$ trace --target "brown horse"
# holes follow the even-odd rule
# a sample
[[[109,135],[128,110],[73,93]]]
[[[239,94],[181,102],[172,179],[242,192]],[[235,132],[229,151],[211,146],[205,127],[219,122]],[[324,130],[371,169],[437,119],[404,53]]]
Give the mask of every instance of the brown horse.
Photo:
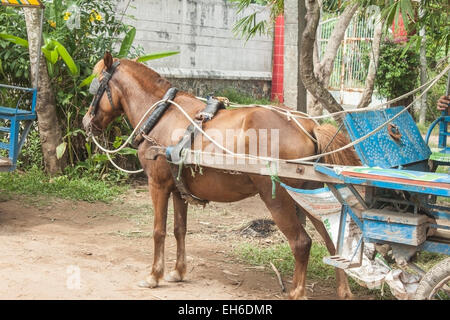
[[[234,202],[259,194],[270,212],[275,223],[286,237],[295,258],[295,269],[290,297],[294,299],[306,298],[305,292],[306,272],[311,244],[311,240],[298,218],[294,201],[282,187],[276,185],[276,197],[272,198],[272,184],[269,176],[250,174],[232,174],[219,170],[203,168],[203,174],[192,177],[190,171],[183,170],[182,175],[188,190],[195,196],[201,199],[219,202]],[[92,105],[84,117],[83,126],[88,133],[97,134],[119,115],[125,114],[134,128],[150,106],[161,99],[171,86],[169,82],[145,65],[123,58],[108,83],[110,94],[103,94],[95,114],[91,115]],[[169,196],[173,195],[174,215],[174,233],[177,243],[177,256],[175,268],[165,278],[169,281],[182,281],[186,273],[186,262],[185,241],[188,205],[182,198],[176,186],[168,163],[164,157],[159,157],[155,160],[146,160],[144,156],[146,150],[153,145],[147,139],[138,147],[138,157],[143,168],[148,177],[149,189],[154,208],[154,260],[150,275],[146,278],[145,286],[155,288],[164,274],[164,245],[166,234],[166,224]],[[225,135],[225,131],[232,129],[241,133],[251,129],[266,129],[268,133],[267,144],[271,143],[271,130],[279,130],[279,159],[294,159],[317,154],[337,131],[332,125],[320,126],[308,118],[299,120],[309,134],[317,139],[316,145],[297,125],[278,112],[256,107],[231,109],[221,109],[212,120],[204,123],[203,130],[213,129]],[[190,122],[172,105],[148,135],[158,144],[167,146],[176,144],[178,138],[173,138],[172,133],[177,129],[186,129]],[[185,92],[179,92],[174,100],[192,117],[205,108],[205,103]],[[323,160],[340,164],[354,165],[360,163],[353,150],[347,149]],[[336,269],[337,293],[340,298],[352,298],[346,275],[342,269]],[[301,209],[309,218],[324,240],[331,255],[335,255],[335,248],[322,222]],[[103,59],[96,64],[94,72],[102,77],[102,71],[110,69],[115,60],[108,52]],[[241,150],[250,151],[249,139],[238,139],[239,133],[234,138],[233,151]],[[347,143],[346,138],[340,134],[326,151],[334,149]],[[285,179],[284,182],[298,188],[307,187],[305,182],[296,180],[292,181]],[[205,139],[200,145],[204,148],[210,143]],[[195,139],[203,139],[203,135],[199,134]]]

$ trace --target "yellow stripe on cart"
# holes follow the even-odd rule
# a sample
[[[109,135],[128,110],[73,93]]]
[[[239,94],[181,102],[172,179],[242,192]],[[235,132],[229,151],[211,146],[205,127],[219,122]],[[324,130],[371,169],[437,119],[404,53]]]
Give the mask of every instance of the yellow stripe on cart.
[[[4,6],[12,6],[31,7],[43,7],[43,5],[41,1],[39,0],[0,0],[0,4]]]

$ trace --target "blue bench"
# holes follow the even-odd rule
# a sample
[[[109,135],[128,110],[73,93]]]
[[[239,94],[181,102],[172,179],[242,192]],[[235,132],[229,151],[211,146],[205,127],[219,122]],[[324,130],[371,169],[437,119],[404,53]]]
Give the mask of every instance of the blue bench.
[[[0,128],[0,133],[2,136],[6,135],[6,142],[0,142],[0,149],[7,150],[8,156],[6,157],[0,157],[0,171],[12,171],[15,169],[18,156],[28,134],[31,128],[32,123],[36,118],[36,112],[35,110],[37,98],[37,89],[33,88],[26,88],[1,84],[0,83],[0,88],[11,90],[18,90],[23,91],[23,94],[17,103],[15,108],[0,106],[0,119],[5,123]],[[20,109],[23,98],[28,94],[32,94],[30,110]],[[23,123],[22,133],[21,131],[21,122]]]

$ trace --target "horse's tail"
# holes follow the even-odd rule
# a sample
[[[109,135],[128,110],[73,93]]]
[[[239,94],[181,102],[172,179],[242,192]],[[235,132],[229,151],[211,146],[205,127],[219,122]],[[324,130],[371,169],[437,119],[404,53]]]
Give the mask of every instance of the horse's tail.
[[[350,143],[349,139],[345,135],[341,133],[336,134],[337,129],[333,125],[329,124],[324,124],[319,126],[315,126],[313,130],[317,140],[317,154],[326,153],[338,149]],[[322,162],[330,164],[347,165],[362,165],[353,147],[351,147],[341,151],[327,155],[323,156]]]

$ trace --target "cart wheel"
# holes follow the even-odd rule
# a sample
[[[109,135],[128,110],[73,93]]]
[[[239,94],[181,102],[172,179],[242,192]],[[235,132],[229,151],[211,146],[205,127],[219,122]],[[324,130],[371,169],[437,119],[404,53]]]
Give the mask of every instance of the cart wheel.
[[[450,300],[450,258],[446,258],[446,259],[442,261],[429,270],[423,277],[420,282],[417,290],[415,296],[416,300]]]

